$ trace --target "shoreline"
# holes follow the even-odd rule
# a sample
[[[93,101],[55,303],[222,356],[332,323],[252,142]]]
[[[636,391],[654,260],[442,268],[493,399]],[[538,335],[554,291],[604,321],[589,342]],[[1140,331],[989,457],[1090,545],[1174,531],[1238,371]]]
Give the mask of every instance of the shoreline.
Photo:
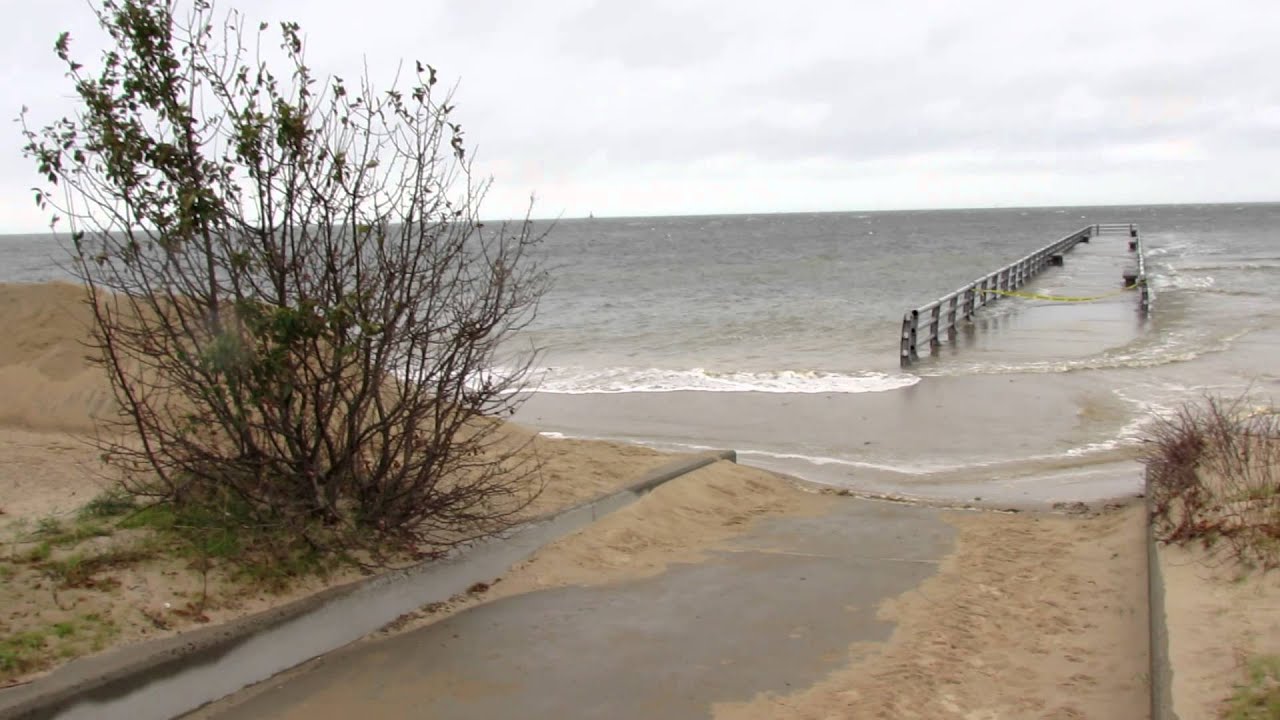
[[[1134,415],[1118,400],[1090,390],[1084,377],[1047,388],[1039,376],[929,377],[917,385],[887,393],[832,394],[716,393],[692,392],[570,395],[533,393],[514,419],[552,436],[634,443],[668,452],[685,452],[717,447],[735,447],[740,462],[854,494],[895,498],[929,504],[1046,511],[1061,503],[1103,504],[1140,496],[1142,489]],[[998,418],[1010,405],[1029,408],[1023,419],[1029,432],[998,431]],[[995,392],[1007,396],[997,406],[978,402]],[[929,460],[921,461],[920,447],[930,445]]]

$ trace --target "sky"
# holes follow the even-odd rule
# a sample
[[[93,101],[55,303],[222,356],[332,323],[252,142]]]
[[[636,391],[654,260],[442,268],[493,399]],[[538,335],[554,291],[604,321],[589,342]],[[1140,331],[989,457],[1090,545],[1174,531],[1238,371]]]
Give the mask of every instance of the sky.
[[[1280,201],[1280,4],[1274,0],[1201,2],[1135,0],[874,2],[716,0],[676,2],[614,0],[219,0],[217,8],[242,10],[250,21],[297,20],[306,38],[308,59],[316,72],[352,78],[367,68],[375,84],[387,86],[401,62],[430,62],[446,83],[457,83],[455,103],[480,175],[494,181],[482,211],[487,218],[521,216],[533,195],[536,217],[614,216],[1015,206]],[[0,115],[14,119],[25,104],[38,124],[74,111],[73,93],[51,48],[60,30],[70,30],[78,56],[92,69],[101,38],[86,0],[0,0]],[[23,158],[17,124],[0,134],[0,232],[37,232],[48,226],[29,189],[38,182],[33,163]]]

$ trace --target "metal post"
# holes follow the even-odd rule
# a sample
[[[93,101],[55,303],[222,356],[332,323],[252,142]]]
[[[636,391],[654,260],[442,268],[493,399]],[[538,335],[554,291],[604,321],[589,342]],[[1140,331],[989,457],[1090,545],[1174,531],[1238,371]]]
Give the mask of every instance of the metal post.
[[[918,360],[918,334],[919,310],[911,310],[910,350],[910,359],[913,363]]]
[[[949,304],[948,329],[948,341],[954,344],[956,337],[957,309],[960,295],[956,294],[951,297]]]
[[[941,304],[935,304],[931,311],[930,334],[930,346],[931,352],[936,351],[940,344],[939,336],[941,309]]]
[[[900,367],[907,367],[911,362],[911,350],[914,338],[915,329],[912,323],[912,313],[908,312],[904,316],[900,342]]]

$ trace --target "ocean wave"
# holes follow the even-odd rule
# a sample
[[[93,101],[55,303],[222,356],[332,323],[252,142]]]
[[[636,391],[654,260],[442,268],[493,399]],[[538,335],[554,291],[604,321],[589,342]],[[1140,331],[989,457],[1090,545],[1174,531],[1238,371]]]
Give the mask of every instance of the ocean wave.
[[[1148,368],[1193,360],[1203,355],[1227,350],[1237,340],[1252,332],[1248,328],[1217,337],[1189,337],[1182,333],[1167,332],[1159,343],[1111,351],[1083,358],[1022,362],[996,362],[968,364],[932,369],[920,373],[925,376],[948,376],[1028,373],[1033,374],[1055,373],[1122,368]]]
[[[1210,290],[1217,284],[1214,277],[1207,275],[1188,274],[1171,269],[1165,272],[1154,275],[1150,278],[1153,289],[1157,291],[1180,290]]]
[[[1181,257],[1194,253],[1198,255],[1215,254],[1221,250],[1218,248],[1188,240],[1184,241],[1176,241],[1153,247],[1148,245],[1144,247],[1144,254],[1147,258],[1168,256]]]
[[[598,369],[557,367],[535,371],[532,375],[534,392],[554,394],[595,394],[675,392],[680,391],[789,393],[806,394],[849,394],[891,391],[916,384],[921,378],[908,374],[888,374],[875,372],[839,373],[813,371],[717,372],[699,368],[680,370],[623,367]]]
[[[1212,264],[1196,264],[1180,265],[1172,269],[1178,272],[1202,272],[1225,271],[1271,271],[1280,270],[1280,262],[1243,262]]]

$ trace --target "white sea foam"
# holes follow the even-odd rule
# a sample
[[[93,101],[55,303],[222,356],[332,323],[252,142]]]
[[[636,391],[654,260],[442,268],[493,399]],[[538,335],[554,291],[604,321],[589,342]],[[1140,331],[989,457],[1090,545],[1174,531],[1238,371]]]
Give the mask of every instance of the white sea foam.
[[[847,394],[890,391],[919,383],[919,377],[908,374],[888,374],[875,372],[841,373],[810,371],[734,372],[715,372],[700,368],[685,370],[619,367],[597,369],[574,367],[556,367],[539,370],[532,375],[535,392],[563,394],[614,393],[644,393],[690,391],[713,392],[751,392],[817,394],[832,393]]]
[[[1209,275],[1192,274],[1171,268],[1164,272],[1156,275],[1151,278],[1152,285],[1157,292],[1168,290],[1210,290],[1217,284],[1215,278]]]
[[[818,466],[838,465],[865,469],[887,471],[907,475],[927,475],[956,469],[962,466],[948,465],[911,466],[903,465],[893,465],[818,455],[809,455],[798,453],[775,452],[760,450],[738,450],[738,456],[745,461],[752,457],[757,457],[788,461],[799,461]]]
[[[977,374],[1057,373],[1118,368],[1147,368],[1193,360],[1205,354],[1226,351],[1237,340],[1248,334],[1251,330],[1246,328],[1226,335],[1189,334],[1184,332],[1167,332],[1154,343],[1123,348],[1081,358],[1018,362],[983,362],[942,367],[922,372],[925,376],[951,376]]]
[[[1176,271],[1181,272],[1247,271],[1269,271],[1280,270],[1280,263],[1259,261],[1255,262],[1242,261],[1233,263],[1205,264],[1181,265],[1176,267]]]

